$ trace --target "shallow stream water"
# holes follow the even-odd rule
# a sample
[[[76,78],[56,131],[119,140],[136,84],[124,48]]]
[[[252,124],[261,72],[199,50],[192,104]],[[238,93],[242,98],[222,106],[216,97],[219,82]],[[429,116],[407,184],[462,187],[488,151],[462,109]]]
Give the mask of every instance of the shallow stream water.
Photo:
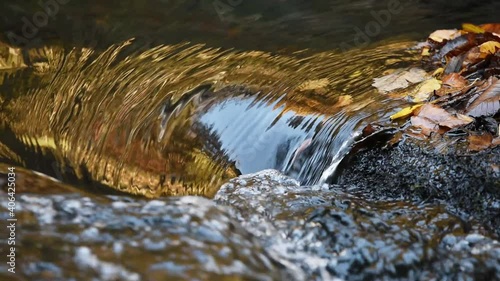
[[[336,166],[367,123],[384,121],[405,103],[380,94],[371,85],[374,78],[401,67],[418,66],[418,52],[412,48],[435,29],[458,27],[463,22],[493,22],[497,19],[498,2],[395,1],[373,1],[191,1],[69,1],[59,5],[45,25],[28,30],[24,25],[43,9],[34,1],[7,4],[0,28],[0,170],[13,166],[17,168],[18,274],[12,277],[3,263],[0,275],[11,280],[260,280],[367,280],[371,279],[438,280],[500,280],[500,246],[494,236],[474,220],[466,220],[439,205],[398,201],[371,201],[349,193],[349,187],[324,185],[334,176]],[[113,193],[108,187],[145,197],[178,196],[151,200]],[[7,220],[7,196],[1,195],[1,219]],[[2,257],[8,245],[2,239]],[[6,186],[6,177],[1,177],[0,185]]]

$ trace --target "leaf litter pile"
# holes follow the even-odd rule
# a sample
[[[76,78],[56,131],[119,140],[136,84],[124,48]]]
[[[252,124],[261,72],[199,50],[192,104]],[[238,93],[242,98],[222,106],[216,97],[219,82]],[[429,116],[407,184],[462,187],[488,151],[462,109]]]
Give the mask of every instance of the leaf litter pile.
[[[479,151],[500,145],[499,129],[500,95],[500,24],[486,24],[478,26],[470,24],[464,24],[461,30],[437,30],[430,35],[426,42],[419,45],[422,50],[422,68],[416,68],[397,70],[385,76],[374,79],[373,85],[381,92],[393,98],[401,98],[408,99],[412,104],[391,116],[391,120],[405,122],[404,134],[421,139],[440,140],[446,138],[456,141],[466,139],[467,149],[471,151]]]

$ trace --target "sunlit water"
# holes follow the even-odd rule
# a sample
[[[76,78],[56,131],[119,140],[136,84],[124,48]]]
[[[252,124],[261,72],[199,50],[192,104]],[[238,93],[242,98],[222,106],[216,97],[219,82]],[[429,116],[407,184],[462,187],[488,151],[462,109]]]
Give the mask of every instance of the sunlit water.
[[[373,78],[382,75],[386,69],[411,65],[416,58],[410,42],[342,53],[325,52],[310,56],[276,55],[258,51],[249,52],[209,48],[188,43],[170,46],[160,46],[144,51],[136,51],[131,40],[101,52],[85,49],[66,50],[56,47],[30,51],[30,61],[38,61],[31,66],[4,74],[5,98],[2,143],[21,160],[18,164],[49,173],[107,185],[128,192],[150,196],[184,194],[212,195],[223,181],[235,176],[270,168],[278,169],[295,176],[304,184],[314,184],[328,177],[328,169],[347,152],[346,147],[363,125],[386,118],[393,110],[385,96],[378,93],[371,85]],[[45,167],[32,160],[45,157],[57,160]]]
[[[352,1],[242,1],[220,16],[212,1],[122,1],[118,3],[90,1],[71,2],[38,33],[30,44],[10,44],[5,32],[22,33],[22,16],[31,17],[38,8],[35,2],[10,3],[2,23],[0,86],[0,169],[17,166],[19,192],[30,194],[20,196],[20,236],[25,245],[24,276],[34,276],[45,269],[36,260],[57,264],[61,276],[85,279],[112,273],[122,279],[137,280],[141,278],[234,278],[226,280],[293,280],[331,280],[335,277],[354,278],[362,260],[364,273],[381,278],[454,276],[454,270],[467,262],[475,264],[482,275],[475,275],[474,267],[463,268],[463,276],[486,276],[497,264],[489,262],[498,256],[498,244],[473,221],[470,226],[440,206],[415,205],[408,202],[371,202],[321,185],[335,174],[337,166],[367,123],[384,121],[404,103],[381,94],[371,86],[373,79],[393,69],[418,65],[418,51],[411,49],[434,29],[456,27],[462,22],[495,21],[496,1],[479,5],[465,1],[405,1],[405,7],[379,33],[356,45],[355,31],[374,20],[373,13],[388,9],[385,1]],[[125,196],[111,197],[86,193],[93,187],[100,191],[107,187],[152,198],[164,195],[203,195],[217,200],[189,197],[162,198],[155,202]],[[234,180],[237,176],[271,168],[279,170],[292,178],[268,171]],[[443,270],[435,276],[433,268]]]

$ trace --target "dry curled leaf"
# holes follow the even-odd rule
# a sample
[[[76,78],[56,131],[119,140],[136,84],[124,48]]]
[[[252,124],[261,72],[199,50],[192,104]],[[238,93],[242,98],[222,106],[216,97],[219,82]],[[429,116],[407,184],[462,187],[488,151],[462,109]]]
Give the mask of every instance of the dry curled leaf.
[[[468,82],[464,77],[457,73],[446,74],[442,79],[442,87],[434,93],[436,94],[436,95],[441,97],[445,95],[461,92],[464,88],[468,86]]]
[[[470,117],[469,116],[457,113],[457,114],[451,118],[446,119],[439,122],[439,125],[442,126],[450,128],[453,128],[463,126],[468,124],[474,121],[474,118]]]
[[[484,33],[485,31],[482,27],[469,23],[465,23],[462,25],[462,29],[465,31],[473,33]]]

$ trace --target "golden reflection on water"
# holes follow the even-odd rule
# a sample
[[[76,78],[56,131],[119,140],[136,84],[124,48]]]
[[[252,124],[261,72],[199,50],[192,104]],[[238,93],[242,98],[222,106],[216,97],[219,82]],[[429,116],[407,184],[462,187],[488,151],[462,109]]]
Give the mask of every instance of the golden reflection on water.
[[[302,52],[285,55],[257,51],[245,52],[229,49],[209,48],[203,45],[186,43],[141,50],[132,39],[99,52],[89,49],[65,49],[55,46],[28,51],[26,66],[16,58],[5,62],[0,78],[0,160],[53,174],[69,174],[86,183],[107,185],[125,192],[152,197],[171,195],[197,194],[212,197],[222,183],[235,176],[264,168],[285,169],[299,146],[311,137],[316,148],[313,154],[304,160],[295,174],[305,183],[315,183],[335,153],[350,135],[362,125],[386,117],[391,110],[387,100],[371,87],[372,79],[381,75],[385,69],[407,66],[417,61],[414,52],[407,49],[413,44],[407,42],[341,53],[327,52],[311,55]],[[51,167],[44,167],[38,159],[49,157],[53,160]]]

